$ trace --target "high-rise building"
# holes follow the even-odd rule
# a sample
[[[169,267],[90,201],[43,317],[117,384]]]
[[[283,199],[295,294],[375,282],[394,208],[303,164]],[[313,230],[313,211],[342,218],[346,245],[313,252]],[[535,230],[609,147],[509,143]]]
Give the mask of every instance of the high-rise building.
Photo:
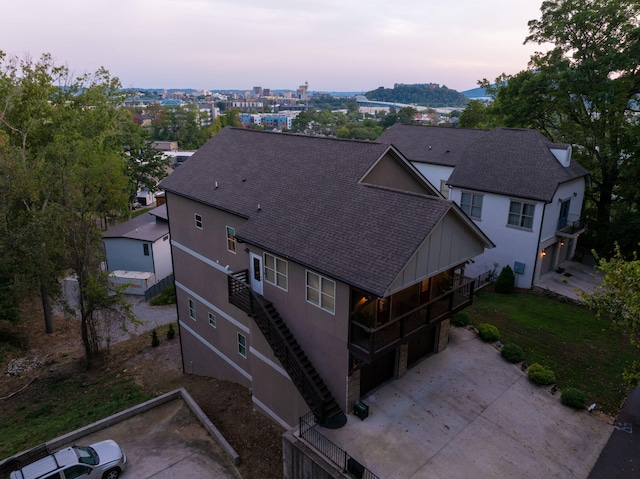
[[[307,100],[308,96],[308,81],[307,83],[306,81],[304,85],[300,85],[296,91],[296,95],[298,99],[303,100]]]

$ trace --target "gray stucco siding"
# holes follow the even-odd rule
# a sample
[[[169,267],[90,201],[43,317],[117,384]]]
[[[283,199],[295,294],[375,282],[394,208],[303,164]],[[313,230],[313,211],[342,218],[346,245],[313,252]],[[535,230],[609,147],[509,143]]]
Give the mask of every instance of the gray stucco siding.
[[[108,259],[108,268],[110,272],[118,270],[148,272],[154,272],[154,268],[152,252],[152,243],[150,242],[130,239],[126,238],[104,238],[103,241],[106,255]],[[147,244],[149,249],[149,255],[145,256],[143,244]]]

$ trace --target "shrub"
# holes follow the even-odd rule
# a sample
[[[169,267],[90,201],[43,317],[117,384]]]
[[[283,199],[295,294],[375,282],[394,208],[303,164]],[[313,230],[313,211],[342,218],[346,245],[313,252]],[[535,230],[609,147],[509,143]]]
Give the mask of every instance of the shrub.
[[[150,305],[154,306],[163,305],[176,304],[176,294],[175,285],[170,285],[162,291],[159,295],[150,300]]]
[[[586,406],[586,397],[584,393],[580,390],[575,388],[568,388],[563,390],[561,394],[561,402],[562,404],[575,409],[584,409]]]
[[[459,311],[461,312],[456,313],[453,317],[452,323],[456,326],[463,327],[463,326],[467,326],[470,322],[470,318],[468,312],[464,311]]]
[[[504,345],[501,349],[501,355],[508,361],[512,363],[516,363],[521,362],[524,358],[524,353],[521,347],[511,343],[509,343]]]
[[[173,326],[173,323],[170,323],[166,334],[168,340],[170,340],[174,338],[175,336],[175,330]]]
[[[478,330],[481,338],[486,341],[491,342],[499,340],[500,337],[499,332],[497,327],[491,324],[487,323],[483,323],[478,326]]]
[[[535,383],[541,385],[549,385],[555,383],[555,374],[549,369],[545,367],[538,363],[533,363],[529,368],[528,373],[528,377]]]
[[[156,329],[152,330],[152,341],[151,343],[152,347],[156,347],[160,344],[158,336],[156,330],[154,330]]]
[[[513,271],[509,265],[506,265],[501,271],[495,284],[495,291],[499,293],[508,294],[513,292],[515,284],[515,276]]]

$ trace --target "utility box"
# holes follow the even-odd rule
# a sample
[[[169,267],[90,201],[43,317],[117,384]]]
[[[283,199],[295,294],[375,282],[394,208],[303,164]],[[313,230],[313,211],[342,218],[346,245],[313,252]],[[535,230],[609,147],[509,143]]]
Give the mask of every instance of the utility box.
[[[515,261],[513,270],[515,274],[524,274],[525,268],[525,263],[520,262],[516,262]]]
[[[354,405],[354,415],[362,420],[363,420],[368,417],[369,413],[369,406],[362,402],[358,401],[356,401]]]

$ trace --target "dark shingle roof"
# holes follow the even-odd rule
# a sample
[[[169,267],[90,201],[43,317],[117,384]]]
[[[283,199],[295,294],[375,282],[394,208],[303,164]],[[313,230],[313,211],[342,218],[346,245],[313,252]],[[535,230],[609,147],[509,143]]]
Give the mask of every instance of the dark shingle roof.
[[[462,156],[462,160],[454,170],[448,183],[453,186],[542,201],[551,201],[559,184],[588,175],[588,171],[572,159],[568,167],[562,166],[549,149],[566,149],[570,146],[551,143],[544,135],[534,130],[503,128],[496,128],[479,139],[467,148]]]
[[[459,163],[462,153],[466,147],[488,133],[486,130],[412,125],[395,124],[380,135],[376,141],[396,146],[409,160],[414,161],[449,166],[455,166]]]
[[[166,221],[166,206],[163,205],[123,223],[113,226],[103,233],[103,238],[125,238],[152,242],[157,240],[169,233],[168,223],[162,220],[158,221],[156,217],[162,218],[163,213]]]
[[[375,294],[382,295],[420,245],[451,207],[451,202],[434,196],[401,192],[358,183],[366,172],[390,147],[379,143],[331,139],[226,128],[195,153],[187,163],[163,181],[161,187],[166,190],[247,218],[245,225],[235,232],[238,238]]]
[[[377,141],[394,145],[411,161],[456,167],[448,180],[450,186],[550,202],[559,184],[588,175],[588,171],[573,160],[567,168],[563,167],[554,156],[550,149],[568,149],[570,145],[553,143],[537,131],[527,129],[499,128],[489,131],[396,124],[380,136]]]

